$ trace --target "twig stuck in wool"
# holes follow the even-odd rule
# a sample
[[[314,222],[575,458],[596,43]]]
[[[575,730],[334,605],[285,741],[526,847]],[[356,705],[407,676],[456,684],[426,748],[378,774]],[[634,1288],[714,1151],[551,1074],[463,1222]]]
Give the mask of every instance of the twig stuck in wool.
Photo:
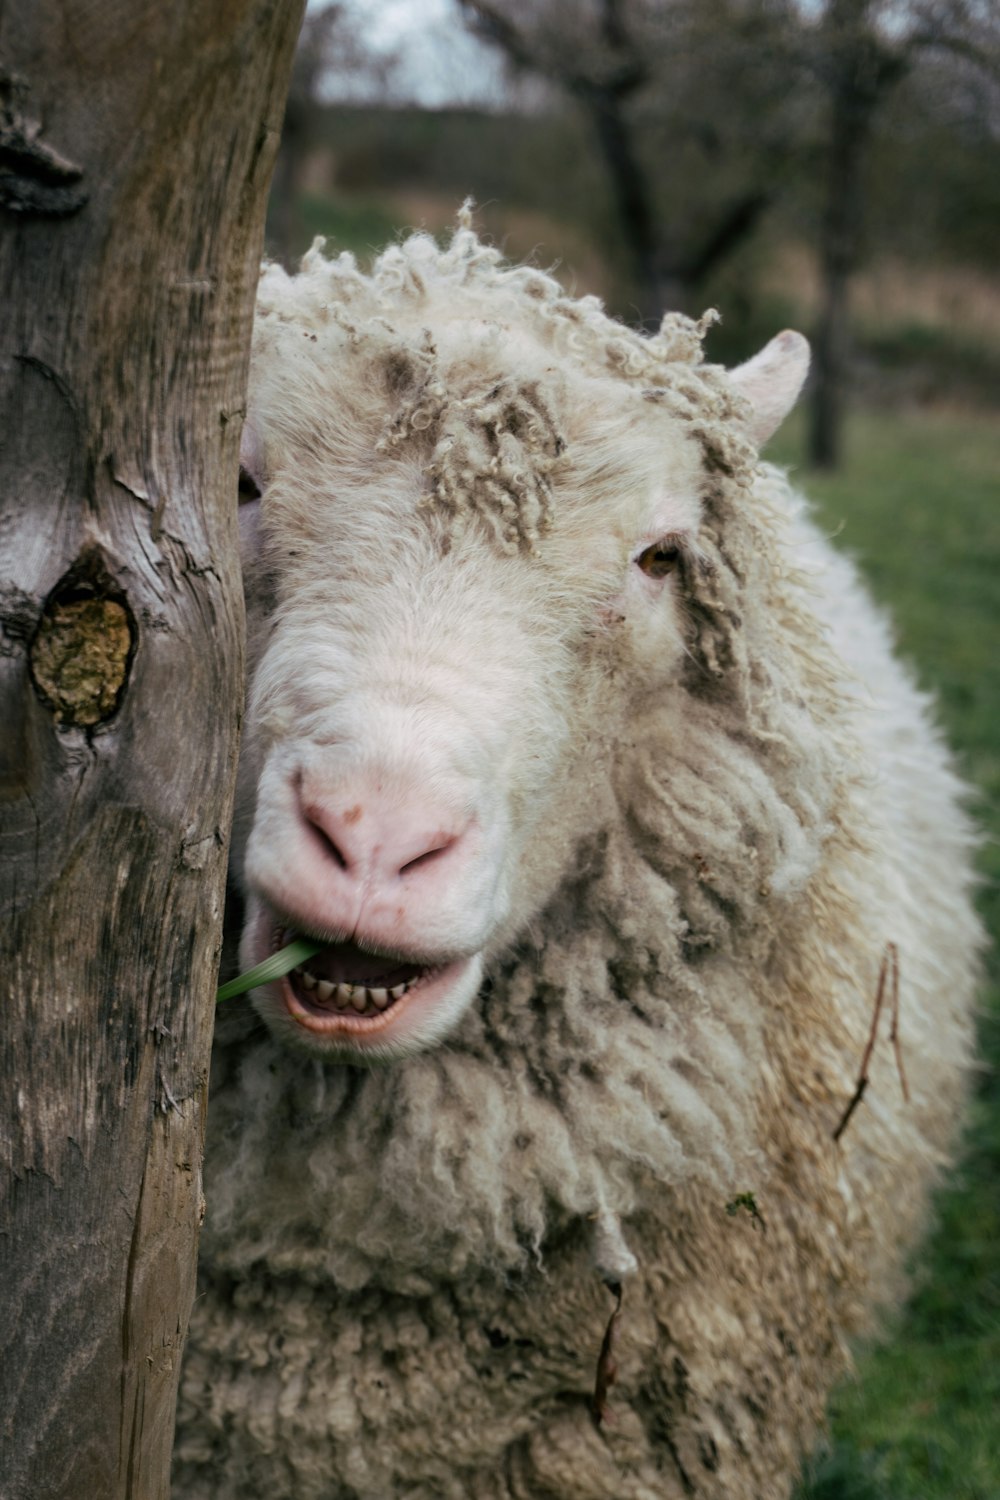
[[[893,1047],[904,1100],[909,1103],[910,1096],[904,1068],[898,1030],[899,1008],[899,966],[897,945],[891,941],[886,946],[880,969],[871,1026],[855,1090],[833,1134],[833,1141],[838,1142],[844,1133],[855,1110],[862,1100],[868,1084],[868,1070],[876,1039],[879,1020],[884,1003],[887,977],[891,987],[891,1020],[890,1037]]]
[[[899,976],[898,951],[895,944],[888,944],[888,953],[891,957],[892,987],[892,1003],[890,1037],[893,1047],[903,1098],[906,1103],[910,1103],[910,1095],[904,1067],[898,1029],[899,1015]]]
[[[618,1324],[622,1309],[623,1291],[621,1283],[608,1280],[604,1283],[616,1298],[616,1305],[609,1319],[602,1342],[597,1364],[591,1410],[594,1423],[598,1427],[615,1419],[607,1403],[608,1391],[617,1379],[618,1367],[614,1354],[614,1348]]]

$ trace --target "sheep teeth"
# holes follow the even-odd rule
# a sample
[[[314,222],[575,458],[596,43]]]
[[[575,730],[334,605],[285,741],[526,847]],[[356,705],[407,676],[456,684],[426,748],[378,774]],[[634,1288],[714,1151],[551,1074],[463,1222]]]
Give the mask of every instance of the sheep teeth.
[[[410,982],[403,982],[389,989],[381,987],[372,988],[344,982],[338,983],[319,979],[303,967],[296,967],[293,972],[297,982],[305,992],[315,992],[317,999],[324,1003],[332,1001],[339,1010],[352,1008],[360,1014],[372,1009],[383,1010],[393,1001],[397,1001],[407,993],[411,986]]]

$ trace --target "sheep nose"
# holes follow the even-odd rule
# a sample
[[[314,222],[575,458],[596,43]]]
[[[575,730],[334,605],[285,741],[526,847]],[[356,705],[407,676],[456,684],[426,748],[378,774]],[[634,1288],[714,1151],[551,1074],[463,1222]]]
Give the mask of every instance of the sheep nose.
[[[423,800],[399,801],[393,798],[380,798],[372,792],[359,791],[357,795],[312,798],[304,791],[300,797],[300,812],[318,842],[318,851],[326,859],[328,867],[336,867],[349,882],[382,887],[428,869],[433,864],[447,862],[447,855],[458,847],[470,824],[430,806]]]

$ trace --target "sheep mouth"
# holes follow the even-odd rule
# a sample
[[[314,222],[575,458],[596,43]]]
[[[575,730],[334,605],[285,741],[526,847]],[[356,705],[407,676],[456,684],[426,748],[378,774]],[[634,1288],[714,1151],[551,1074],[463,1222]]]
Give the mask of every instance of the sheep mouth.
[[[271,993],[301,1041],[332,1057],[346,1059],[391,1057],[435,1042],[442,1035],[454,1006],[455,993],[470,995],[481,964],[478,955],[427,960],[351,939],[327,942],[322,949],[275,984]],[[269,948],[274,952],[306,933],[278,924],[270,928]]]
[[[414,987],[440,971],[440,967],[402,959],[398,955],[366,949],[352,941],[332,942],[285,977],[286,1003],[298,1020],[307,1017],[351,1019],[361,1017],[373,1018],[383,1015],[397,1005]],[[297,934],[281,931],[276,934],[275,949],[283,946]]]

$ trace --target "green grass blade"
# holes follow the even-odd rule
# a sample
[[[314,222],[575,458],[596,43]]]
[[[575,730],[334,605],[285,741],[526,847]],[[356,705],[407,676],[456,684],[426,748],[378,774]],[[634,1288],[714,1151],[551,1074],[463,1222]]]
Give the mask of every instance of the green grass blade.
[[[236,997],[258,986],[280,978],[322,950],[328,944],[298,937],[257,966],[222,985],[217,992],[217,1003]]]

